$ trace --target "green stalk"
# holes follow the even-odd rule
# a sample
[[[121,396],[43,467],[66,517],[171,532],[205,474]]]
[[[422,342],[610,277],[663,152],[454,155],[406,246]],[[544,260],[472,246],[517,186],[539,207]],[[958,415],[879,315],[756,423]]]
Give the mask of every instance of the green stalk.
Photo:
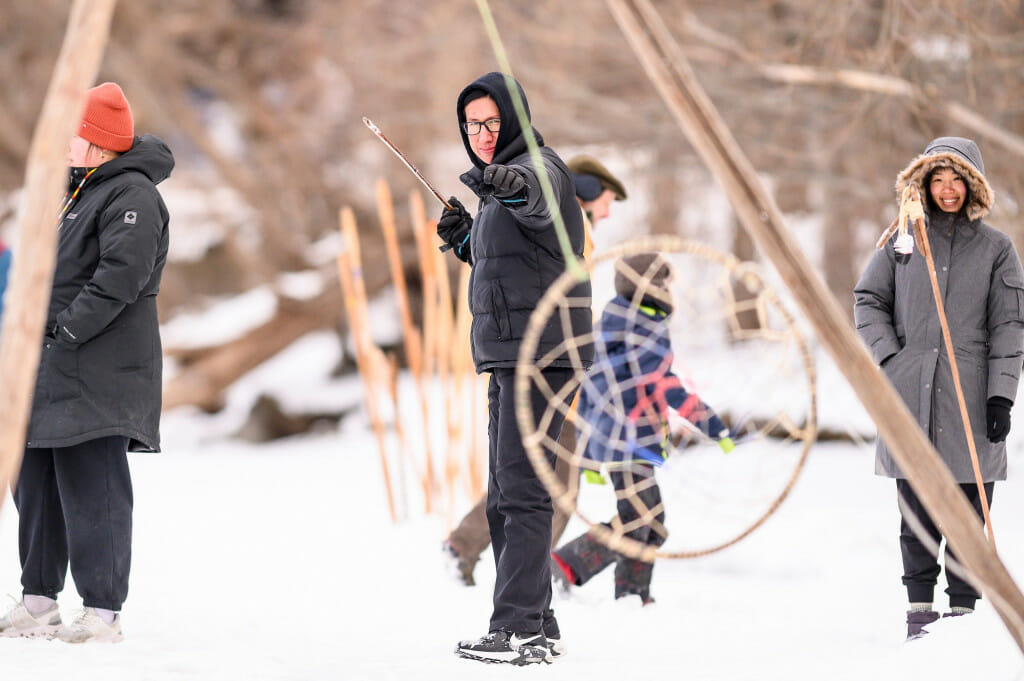
[[[567,268],[577,280],[584,281],[588,274],[573,252],[555,194],[521,97],[512,74],[510,64],[487,0],[477,0],[477,4],[494,51],[505,79],[520,126],[523,132],[531,159],[535,167],[544,198],[548,206]]]

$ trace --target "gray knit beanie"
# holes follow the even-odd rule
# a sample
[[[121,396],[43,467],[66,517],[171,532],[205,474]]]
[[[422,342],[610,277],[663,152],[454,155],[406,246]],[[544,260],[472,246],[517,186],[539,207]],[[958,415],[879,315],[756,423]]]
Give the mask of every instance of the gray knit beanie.
[[[617,294],[633,302],[656,307],[670,314],[673,309],[672,295],[669,285],[673,275],[673,267],[660,253],[649,252],[621,257],[615,263],[614,287]]]

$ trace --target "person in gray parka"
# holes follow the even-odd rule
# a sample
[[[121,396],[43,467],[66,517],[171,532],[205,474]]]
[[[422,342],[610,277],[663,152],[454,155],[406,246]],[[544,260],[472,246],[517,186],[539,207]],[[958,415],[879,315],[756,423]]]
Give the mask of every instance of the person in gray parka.
[[[982,221],[992,209],[994,194],[985,176],[981,153],[973,140],[944,136],[935,140],[897,176],[897,196],[911,183],[920,186],[929,240],[972,430],[987,502],[991,503],[994,481],[1006,479],[1007,463],[1005,439],[1010,429],[1010,410],[1015,399],[1024,353],[1024,271],[1010,237]],[[858,331],[980,516],[983,502],[975,477],[925,258],[915,251],[903,265],[892,240],[873,255],[855,288],[855,318]],[[902,580],[909,596],[908,638],[921,636],[925,625],[940,617],[931,604],[941,566],[927,544],[939,544],[942,536],[882,440],[878,440],[875,473],[896,479],[899,497],[903,499],[900,544],[904,568]],[[970,613],[981,594],[954,571],[946,571],[951,616]],[[931,542],[923,543],[906,521],[913,513],[931,536]]]

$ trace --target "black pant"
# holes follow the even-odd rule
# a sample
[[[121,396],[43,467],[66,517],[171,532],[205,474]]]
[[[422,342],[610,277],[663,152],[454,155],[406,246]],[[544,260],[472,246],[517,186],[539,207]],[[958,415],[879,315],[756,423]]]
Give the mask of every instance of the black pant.
[[[665,517],[660,490],[656,480],[653,467],[642,463],[634,463],[620,471],[610,471],[609,475],[617,494],[617,511],[623,526],[631,528],[624,535],[638,542],[659,548],[668,537],[664,525]],[[615,597],[620,598],[629,595],[637,595],[646,603],[650,598],[650,586],[653,574],[653,563],[645,562],[616,553]],[[643,521],[637,503],[641,505],[645,511],[658,509],[652,520]]]
[[[907,480],[897,479],[897,492],[904,500],[907,510],[901,509],[900,545],[904,568],[903,583],[907,589],[909,602],[929,603],[933,601],[935,587],[940,570],[937,556],[918,537],[906,520],[906,515],[913,512],[936,546],[943,539],[941,534]],[[947,569],[946,574],[950,607],[966,607],[973,608],[981,593],[953,571]],[[979,518],[984,521],[978,487],[975,483],[965,483],[960,486]],[[994,482],[984,483],[986,498],[991,506]],[[947,543],[945,554],[947,567],[955,557]]]
[[[549,492],[537,476],[523,444],[515,412],[514,395],[515,368],[499,368],[492,371],[488,390],[489,412],[489,469],[487,507],[486,511],[496,567],[496,575],[490,631],[505,629],[522,633],[532,633],[543,629],[548,636],[559,632],[550,606],[551,594],[550,553],[552,529],[552,503]],[[541,373],[555,393],[572,379],[572,369],[548,369]],[[532,386],[530,400],[535,424],[539,424],[547,406],[546,398]],[[547,435],[553,441],[558,439],[564,417],[556,412],[547,428]],[[555,455],[546,445],[544,450],[550,465],[554,467]]]
[[[27,448],[13,497],[19,514],[19,543],[23,593],[56,599],[64,586],[69,560],[73,579],[85,606],[119,611],[127,595],[130,568],[133,494],[127,457],[128,438],[117,436],[102,438],[64,448]]]

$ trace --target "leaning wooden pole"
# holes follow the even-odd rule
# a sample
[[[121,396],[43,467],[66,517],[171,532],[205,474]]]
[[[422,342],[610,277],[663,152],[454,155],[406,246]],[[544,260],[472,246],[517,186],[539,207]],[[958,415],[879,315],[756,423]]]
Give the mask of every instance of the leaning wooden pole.
[[[76,131],[83,109],[87,89],[93,85],[104,53],[116,0],[76,0],[71,7],[67,29],[28,154],[25,187],[19,204],[16,224],[17,242],[0,339],[0,507],[4,500],[4,492],[17,476],[22,457],[34,383],[37,372],[54,268],[57,238],[56,219],[67,176],[65,155],[68,142]]]
[[[993,527],[990,516],[989,505],[974,439],[974,435],[963,391],[957,362],[940,287],[938,282],[925,223],[923,217],[916,217],[914,221],[914,230],[921,253],[925,257],[935,302],[949,362],[957,399],[982,509],[984,522],[987,529],[989,540],[994,550],[996,545]]]
[[[1024,597],[981,530],[976,515],[950,473],[890,383],[883,376],[836,301],[784,225],[780,211],[700,85],[681,50],[648,0],[605,0],[609,8],[647,74],[686,135],[725,191],[741,222],[771,260],[826,347],[872,417],[902,471],[907,475],[928,512],[943,529],[947,540],[975,581],[984,589],[1020,649],[1024,652]]]

